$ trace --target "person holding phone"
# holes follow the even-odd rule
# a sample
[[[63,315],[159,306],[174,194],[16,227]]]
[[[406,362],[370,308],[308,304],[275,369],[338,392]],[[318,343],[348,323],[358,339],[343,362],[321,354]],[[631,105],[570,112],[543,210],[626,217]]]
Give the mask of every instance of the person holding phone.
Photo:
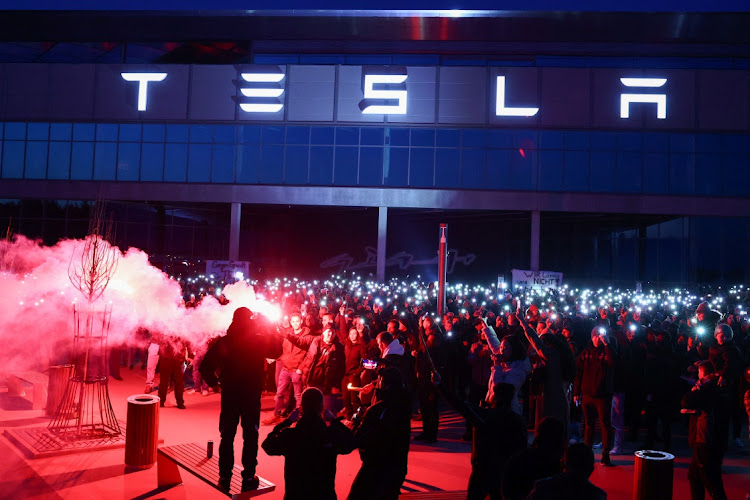
[[[574,383],[574,400],[576,405],[581,405],[583,410],[585,425],[584,441],[589,447],[593,446],[595,424],[598,416],[602,431],[602,454],[601,463],[606,466],[611,466],[610,455],[611,439],[614,431],[611,421],[611,411],[614,388],[614,372],[616,361],[616,353],[610,342],[607,327],[599,326],[591,330],[591,343],[580,355],[577,362],[577,373]]]

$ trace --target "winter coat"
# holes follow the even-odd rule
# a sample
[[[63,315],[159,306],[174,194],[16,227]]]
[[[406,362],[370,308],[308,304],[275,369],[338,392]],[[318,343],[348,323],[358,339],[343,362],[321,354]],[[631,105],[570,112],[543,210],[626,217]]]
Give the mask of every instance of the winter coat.
[[[285,333],[285,339],[282,345],[282,353],[278,361],[281,362],[283,368],[289,371],[294,371],[298,369],[305,359],[308,350],[312,342],[316,337],[311,334],[308,327],[302,327],[301,333],[297,334],[290,330]]]
[[[346,360],[344,346],[339,342],[337,337],[334,336],[330,344],[325,344],[322,336],[314,338],[307,353],[306,357],[301,367],[302,374],[305,385],[319,388],[325,394],[330,394],[332,388],[340,389],[346,365]]]
[[[574,395],[581,395],[595,397],[606,397],[613,395],[614,385],[614,369],[616,362],[616,354],[611,346],[600,346],[598,349],[591,345],[580,354],[577,363],[577,374],[574,386]]]
[[[260,397],[263,387],[266,358],[277,358],[281,351],[281,343],[277,337],[270,334],[266,326],[254,320],[248,321],[233,321],[225,336],[221,337],[208,349],[199,368],[201,375],[208,385],[212,387],[220,385],[222,390],[222,400],[226,397],[249,398]]]

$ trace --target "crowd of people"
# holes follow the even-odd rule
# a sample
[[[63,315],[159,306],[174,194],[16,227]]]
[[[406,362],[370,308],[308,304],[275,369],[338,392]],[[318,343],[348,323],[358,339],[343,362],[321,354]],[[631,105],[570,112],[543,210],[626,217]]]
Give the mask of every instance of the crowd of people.
[[[288,480],[285,498],[310,498],[310,491],[319,491],[315,498],[334,498],[335,456],[359,449],[363,465],[352,486],[349,498],[396,498],[406,474],[410,439],[429,445],[439,440],[439,406],[443,400],[466,418],[465,440],[473,440],[468,498],[560,498],[561,487],[575,498],[601,498],[607,495],[587,481],[594,467],[593,449],[601,449],[601,466],[614,466],[612,457],[638,448],[672,451],[672,425],[680,419],[689,419],[689,445],[695,450],[688,475],[693,498],[725,498],[720,465],[729,446],[744,448],[743,433],[750,410],[750,338],[745,308],[750,306],[750,291],[741,286],[724,289],[649,291],[560,289],[544,290],[455,285],[449,287],[442,316],[437,314],[437,286],[433,283],[407,282],[371,283],[352,276],[317,283],[285,279],[254,284],[257,294],[282,305],[281,322],[263,321],[263,337],[273,339],[251,373],[235,367],[252,381],[252,405],[236,409],[234,402],[248,397],[223,370],[216,350],[238,353],[241,348],[229,348],[231,333],[207,345],[174,347],[174,340],[150,343],[147,366],[153,383],[151,353],[160,353],[160,397],[172,379],[178,408],[184,408],[180,364],[189,359],[193,364],[194,391],[222,391],[222,440],[233,438],[241,415],[246,443],[255,440],[243,462],[247,487],[252,489],[258,438],[252,424],[275,426],[262,446],[267,453],[286,456],[286,477],[306,477],[296,487]],[[274,414],[259,423],[261,391],[275,392]],[[422,432],[411,439],[411,420],[422,421]],[[534,428],[533,445],[527,447],[527,429]],[[188,302],[200,302],[192,290],[187,288]],[[309,457],[317,453],[321,458],[311,469]],[[232,450],[222,444],[219,461]]]

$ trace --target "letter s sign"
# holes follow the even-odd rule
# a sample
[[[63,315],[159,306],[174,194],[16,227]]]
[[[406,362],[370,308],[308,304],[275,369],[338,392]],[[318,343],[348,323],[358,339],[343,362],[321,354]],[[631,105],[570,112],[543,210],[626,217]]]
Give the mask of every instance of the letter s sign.
[[[365,75],[364,80],[364,97],[362,110],[362,114],[406,114],[407,110],[407,91],[404,84],[403,90],[393,90],[375,89],[373,85],[380,84],[402,84],[407,80],[407,75]],[[396,100],[399,104],[391,105],[380,105],[368,104],[373,100]]]

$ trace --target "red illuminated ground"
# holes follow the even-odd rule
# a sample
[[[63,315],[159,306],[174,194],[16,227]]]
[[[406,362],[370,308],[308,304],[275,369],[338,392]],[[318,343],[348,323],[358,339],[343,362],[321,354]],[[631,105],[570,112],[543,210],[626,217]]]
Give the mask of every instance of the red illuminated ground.
[[[108,499],[131,498],[143,499],[152,498],[180,499],[201,498],[228,498],[190,474],[183,474],[184,484],[164,491],[157,490],[156,466],[144,471],[125,473],[124,450],[99,451],[44,459],[28,460],[3,436],[0,443],[0,497],[18,499],[25,498]],[[460,440],[464,425],[455,413],[445,411],[441,417],[440,441],[433,446],[413,445],[409,456],[409,473],[403,491],[446,491],[465,490],[470,468],[469,460],[470,444]],[[205,443],[211,439],[218,445],[219,396],[212,394],[206,397],[196,394],[186,396],[187,410],[178,410],[170,393],[166,407],[160,411],[160,436],[166,445],[194,442]],[[610,499],[631,499],[633,486],[633,453],[615,458],[616,468],[604,468],[598,465],[591,479],[593,483],[606,490]],[[49,420],[41,416],[43,412],[31,410],[28,402],[8,395],[0,388],[0,430],[33,426],[46,426]],[[750,452],[730,451],[724,463],[724,478],[729,499],[743,499],[750,486]],[[123,421],[126,416],[126,397],[143,391],[145,371],[123,369],[124,382],[110,381],[110,389],[116,414]],[[674,499],[690,498],[686,476],[690,458],[683,427],[678,424],[674,439],[677,453],[674,475]],[[258,474],[276,484],[278,490],[262,497],[269,500],[284,498],[283,458],[267,456],[260,450]],[[339,498],[346,498],[350,484],[360,464],[359,455],[355,452],[339,458],[336,486]],[[263,400],[263,417],[267,417],[274,401],[270,397]],[[265,425],[261,430],[261,440],[270,431]],[[239,456],[241,440],[238,436],[235,456]],[[415,433],[421,424],[414,422]]]

